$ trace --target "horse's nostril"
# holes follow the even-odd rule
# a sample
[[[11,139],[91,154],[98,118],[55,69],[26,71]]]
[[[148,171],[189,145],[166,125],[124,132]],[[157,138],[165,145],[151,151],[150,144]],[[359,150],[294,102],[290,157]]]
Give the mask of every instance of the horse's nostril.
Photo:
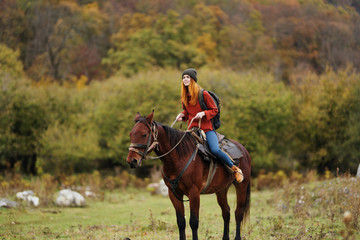
[[[131,165],[134,167],[138,166],[137,165],[137,160],[136,159],[132,159]]]

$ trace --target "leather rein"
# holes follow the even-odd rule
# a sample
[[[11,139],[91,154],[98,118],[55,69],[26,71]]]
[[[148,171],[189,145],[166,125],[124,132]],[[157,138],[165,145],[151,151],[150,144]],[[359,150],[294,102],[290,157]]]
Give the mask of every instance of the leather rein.
[[[142,123],[148,127],[150,131],[146,144],[135,143],[131,143],[128,149],[131,151],[138,153],[141,157],[139,165],[140,165],[143,160],[149,159],[154,160],[159,159],[169,154],[170,153],[181,143],[185,136],[187,132],[191,132],[194,130],[186,130],[181,138],[178,142],[178,143],[173,146],[168,152],[160,156],[155,157],[151,157],[147,156],[151,151],[155,149],[158,145],[159,144],[157,139],[158,135],[158,127],[156,123],[157,122],[152,122],[150,126],[147,121],[138,121],[137,124],[141,122]],[[152,144],[150,145],[152,136],[154,140]],[[141,151],[137,148],[141,148],[145,151]],[[190,126],[191,124],[194,119],[193,118],[189,125]],[[199,124],[201,127],[201,118]],[[173,126],[175,122],[174,122],[171,127]]]

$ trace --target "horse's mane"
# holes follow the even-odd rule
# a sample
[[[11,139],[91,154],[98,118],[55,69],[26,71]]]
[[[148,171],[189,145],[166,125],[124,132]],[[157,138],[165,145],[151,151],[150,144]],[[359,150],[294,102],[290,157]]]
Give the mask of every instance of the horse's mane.
[[[163,128],[166,133],[169,140],[170,140],[170,144],[171,146],[175,146],[181,139],[184,135],[185,133],[186,135],[180,143],[175,149],[179,157],[185,155],[193,150],[194,143],[192,138],[188,131],[186,134],[184,131],[178,130],[160,123],[156,123]]]

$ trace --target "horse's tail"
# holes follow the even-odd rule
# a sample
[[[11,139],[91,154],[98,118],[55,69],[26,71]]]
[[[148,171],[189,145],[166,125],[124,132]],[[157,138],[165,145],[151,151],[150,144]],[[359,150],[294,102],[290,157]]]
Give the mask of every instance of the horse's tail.
[[[239,144],[244,155],[246,164],[246,170],[248,174],[246,174],[246,177],[248,177],[248,183],[246,193],[246,197],[244,209],[244,214],[243,219],[241,228],[242,227],[244,226],[247,220],[250,220],[250,214],[251,196],[251,157],[249,153],[245,147],[241,144]]]
[[[244,209],[244,214],[241,228],[243,228],[245,225],[248,219],[249,221],[250,219],[250,213],[251,197],[251,187],[250,180],[247,187],[246,198]]]

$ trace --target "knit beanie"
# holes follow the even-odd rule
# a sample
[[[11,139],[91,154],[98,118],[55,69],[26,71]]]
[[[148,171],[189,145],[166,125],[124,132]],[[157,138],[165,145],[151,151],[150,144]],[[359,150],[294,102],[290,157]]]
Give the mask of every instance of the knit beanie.
[[[182,79],[184,75],[188,75],[197,82],[197,71],[194,69],[193,68],[189,68],[189,69],[184,70],[182,74]]]

